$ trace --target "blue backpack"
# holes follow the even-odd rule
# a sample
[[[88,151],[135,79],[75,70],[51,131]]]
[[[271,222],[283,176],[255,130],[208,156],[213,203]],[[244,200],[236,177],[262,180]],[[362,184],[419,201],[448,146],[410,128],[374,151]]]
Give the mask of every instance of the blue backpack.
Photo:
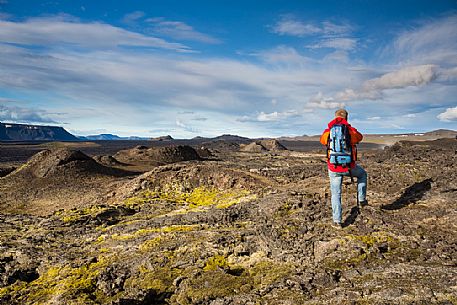
[[[344,124],[335,124],[330,128],[328,144],[328,157],[330,163],[338,166],[346,167],[350,167],[350,163],[353,161],[352,152],[351,138],[349,132],[349,128]]]

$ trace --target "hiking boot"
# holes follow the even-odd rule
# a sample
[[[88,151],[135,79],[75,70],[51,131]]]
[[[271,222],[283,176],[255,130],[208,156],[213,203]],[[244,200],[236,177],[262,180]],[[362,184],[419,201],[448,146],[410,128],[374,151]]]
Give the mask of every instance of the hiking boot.
[[[338,230],[342,229],[343,227],[342,223],[337,222],[333,222],[331,226],[335,229]]]
[[[368,205],[368,200],[366,200],[358,202],[358,207],[361,208]]]

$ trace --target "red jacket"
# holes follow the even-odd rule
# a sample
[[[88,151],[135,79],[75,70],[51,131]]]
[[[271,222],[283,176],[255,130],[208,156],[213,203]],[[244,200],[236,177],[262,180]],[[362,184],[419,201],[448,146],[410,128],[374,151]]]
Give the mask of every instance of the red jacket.
[[[321,144],[327,146],[331,127],[336,124],[343,124],[349,127],[349,131],[351,138],[352,151],[353,157],[352,155],[354,161],[349,165],[352,170],[356,165],[357,151],[356,144],[360,142],[363,138],[363,135],[360,133],[353,127],[343,118],[337,116],[335,119],[328,123],[328,127],[323,133],[320,139]],[[347,172],[349,168],[339,165],[335,165],[330,163],[328,158],[327,165],[328,163],[328,169],[333,172]]]

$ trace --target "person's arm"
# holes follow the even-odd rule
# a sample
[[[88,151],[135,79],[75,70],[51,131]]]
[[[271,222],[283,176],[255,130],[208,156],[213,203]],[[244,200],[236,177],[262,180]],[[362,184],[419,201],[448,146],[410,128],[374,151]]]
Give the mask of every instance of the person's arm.
[[[328,142],[329,134],[329,129],[326,129],[323,133],[320,138],[320,143],[323,145],[327,146]]]
[[[350,127],[349,131],[351,138],[351,144],[356,144],[362,141],[363,137],[364,136],[353,127]]]

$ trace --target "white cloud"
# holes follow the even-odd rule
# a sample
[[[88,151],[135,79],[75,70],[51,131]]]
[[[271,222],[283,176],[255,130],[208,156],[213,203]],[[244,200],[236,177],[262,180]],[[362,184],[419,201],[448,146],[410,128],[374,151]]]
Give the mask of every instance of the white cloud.
[[[24,22],[16,22],[0,20],[0,42],[29,45],[38,45],[48,47],[65,45],[70,46],[72,45],[87,48],[93,48],[106,49],[124,46],[158,48],[186,52],[191,51],[190,48],[182,44],[168,42],[162,39],[141,34],[103,23],[95,22],[88,23],[76,22],[73,18],[66,16],[51,18],[35,18],[29,19]]]
[[[191,119],[191,120],[196,121],[206,121],[209,119],[206,117],[200,116],[196,116],[192,118]]]
[[[236,118],[236,121],[241,122],[275,122],[286,121],[291,118],[300,117],[301,115],[302,114],[298,111],[294,110],[290,110],[281,112],[276,111],[268,113],[263,111],[252,116],[245,115],[240,117]]]
[[[345,104],[342,102],[335,101],[334,98],[330,97],[324,97],[322,93],[323,92],[317,92],[319,93],[310,98],[308,104],[307,102],[307,107],[313,108],[330,109],[342,108]]]
[[[176,126],[187,132],[194,133],[198,133],[201,132],[197,129],[191,126],[186,123],[185,123],[179,119],[177,119],[175,123],[176,123]]]
[[[15,106],[8,106],[0,105],[0,121],[7,121],[21,123],[58,123],[53,119],[52,119],[47,111],[41,109],[27,108]]]
[[[160,34],[179,40],[184,40],[195,41],[212,44],[217,44],[222,42],[220,40],[209,35],[195,30],[192,26],[180,21],[170,21],[163,18],[150,18],[145,21],[150,23],[152,26],[151,30],[153,33]]]
[[[293,17],[289,16],[282,16],[276,24],[272,26],[272,32],[280,35],[284,35],[301,37],[319,34],[328,35],[338,35],[350,33],[352,30],[352,26],[345,24],[337,24],[327,21],[319,23],[312,23],[300,21]]]
[[[134,12],[127,14],[123,17],[122,22],[127,23],[125,24],[131,25],[136,24],[134,23],[145,16],[145,13],[141,11],[134,11]]]
[[[298,53],[296,49],[288,46],[281,45],[274,48],[253,54],[253,55],[257,56],[267,63],[274,64],[279,64],[300,65],[306,65],[311,63],[312,61],[311,59],[302,55]]]
[[[180,120],[176,120],[176,126],[183,128],[184,128],[188,127]]]
[[[324,39],[314,44],[310,45],[306,47],[312,49],[327,48],[349,51],[355,49],[357,45],[357,39],[353,38],[331,38],[327,39]]]
[[[438,119],[445,122],[456,121],[457,121],[457,107],[452,107],[454,108],[447,108],[445,112],[441,113],[437,116]]]
[[[266,122],[283,120],[294,116],[299,116],[298,112],[294,110],[289,110],[291,111],[279,112],[276,111],[271,113],[260,112],[257,116],[257,121],[262,122]]]
[[[418,66],[412,66],[403,68],[399,70],[387,73],[378,78],[373,79],[366,81],[363,85],[363,91],[370,91],[390,89],[395,89],[402,88],[410,86],[418,86],[425,85],[429,83],[434,80],[437,76],[437,67],[434,65],[422,65]]]
[[[382,92],[378,91],[363,91],[365,90],[358,91],[351,89],[346,89],[344,90],[339,92],[335,95],[335,99],[343,101],[360,100],[368,99],[369,100],[377,100],[382,98]]]
[[[442,66],[453,65],[454,67],[457,63],[457,13],[450,16],[433,20],[428,20],[416,28],[401,33],[396,39],[390,49],[402,61],[418,64],[438,64]]]
[[[413,66],[407,67],[394,71],[385,74],[380,77],[367,80],[362,84],[361,88],[356,90],[352,89],[346,89],[337,93],[334,98],[337,100],[345,101],[356,100],[364,100],[362,99],[377,100],[383,98],[383,91],[389,89],[399,89],[409,87],[414,87],[426,85],[436,79],[439,75],[439,71],[436,65],[420,65],[418,66]]]
[[[457,67],[452,67],[447,69],[445,68],[441,68],[439,74],[439,79],[443,81],[452,82],[453,82],[457,81]]]
[[[328,54],[323,58],[322,63],[327,64],[325,63],[329,64],[331,63],[334,64],[339,62],[341,63],[348,64],[350,61],[349,55],[347,51],[341,50],[337,50],[333,52],[329,54]]]
[[[367,120],[374,121],[379,120],[382,118],[378,116],[374,116],[372,117],[368,117]]]

